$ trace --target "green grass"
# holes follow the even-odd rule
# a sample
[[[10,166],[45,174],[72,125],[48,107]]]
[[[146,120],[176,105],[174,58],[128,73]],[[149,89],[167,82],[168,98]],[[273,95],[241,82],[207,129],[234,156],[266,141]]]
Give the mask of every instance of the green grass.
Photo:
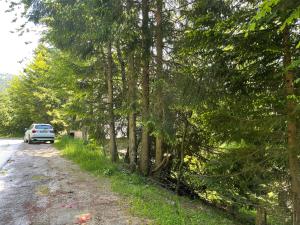
[[[188,199],[183,197],[179,197],[167,190],[150,183],[147,179],[137,174],[131,174],[122,168],[122,164],[113,164],[105,157],[101,148],[94,144],[85,145],[79,140],[63,137],[54,145],[59,149],[60,149],[63,156],[79,164],[82,169],[88,171],[102,179],[104,176],[110,179],[113,191],[121,195],[130,206],[130,212],[134,215],[150,219],[153,221],[153,224],[168,225],[179,225],[183,224],[194,225],[233,225],[238,223],[230,219],[223,213],[213,208],[204,205],[199,201],[191,201]]]

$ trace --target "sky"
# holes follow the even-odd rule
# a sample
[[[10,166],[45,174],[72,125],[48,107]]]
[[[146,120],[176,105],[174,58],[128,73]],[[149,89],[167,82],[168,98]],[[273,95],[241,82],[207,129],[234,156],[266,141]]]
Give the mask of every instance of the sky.
[[[24,31],[25,31],[23,35],[20,35],[20,32],[16,31],[21,25],[25,23],[25,19],[21,17],[22,7],[20,6],[12,12],[4,12],[9,9],[10,0],[0,0],[0,73],[7,73],[16,75],[23,70],[25,66],[32,58],[34,49],[37,47],[40,37],[41,29],[33,24],[31,23],[26,25]],[[11,22],[16,18],[17,18],[16,22]]]

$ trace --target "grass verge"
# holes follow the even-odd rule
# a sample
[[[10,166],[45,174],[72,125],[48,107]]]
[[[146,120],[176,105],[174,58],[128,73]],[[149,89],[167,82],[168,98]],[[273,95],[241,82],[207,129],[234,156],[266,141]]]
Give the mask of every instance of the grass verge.
[[[185,224],[194,225],[236,225],[238,223],[230,219],[223,213],[213,208],[204,205],[197,201],[191,201],[186,198],[177,196],[169,191],[148,182],[145,178],[138,175],[129,173],[122,169],[122,164],[112,164],[109,160],[103,153],[102,148],[94,144],[85,145],[82,141],[65,137],[63,137],[54,145],[60,150],[62,155],[80,165],[81,169],[88,171],[100,178],[104,176],[109,177],[112,186],[112,190],[122,196],[130,206],[131,213],[136,216],[147,218],[153,221],[153,224],[168,225],[181,225]]]

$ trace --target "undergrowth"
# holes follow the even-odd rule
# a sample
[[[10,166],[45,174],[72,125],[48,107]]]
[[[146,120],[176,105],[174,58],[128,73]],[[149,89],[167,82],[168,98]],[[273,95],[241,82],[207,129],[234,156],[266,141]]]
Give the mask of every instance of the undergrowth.
[[[105,176],[109,178],[112,186],[112,190],[122,196],[126,202],[130,204],[130,210],[133,215],[150,219],[154,224],[167,225],[181,225],[185,224],[192,225],[233,225],[238,223],[230,219],[223,213],[213,208],[204,205],[197,201],[192,201],[184,197],[179,197],[165,189],[164,189],[153,184],[145,178],[134,173],[129,173],[123,169],[121,164],[114,164],[104,155],[101,147],[95,144],[85,144],[81,141],[77,139],[71,139],[67,137],[63,137],[54,145],[60,150],[63,156],[77,163],[84,170],[88,171],[100,178]]]

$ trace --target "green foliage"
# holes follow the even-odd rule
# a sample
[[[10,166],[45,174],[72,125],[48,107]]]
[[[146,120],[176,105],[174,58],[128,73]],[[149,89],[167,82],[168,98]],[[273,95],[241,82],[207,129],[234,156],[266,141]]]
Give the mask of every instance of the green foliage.
[[[256,23],[260,23],[263,20],[270,18],[270,16],[273,20],[275,16],[280,16],[280,22],[282,23],[279,28],[279,31],[283,31],[286,27],[287,26],[292,26],[297,23],[300,17],[300,7],[295,0],[286,0],[288,1],[280,0],[265,0],[261,2],[261,3],[258,7],[259,9],[255,16],[253,17],[249,26],[249,31],[254,31],[256,27]]]
[[[62,155],[74,161],[80,165],[82,169],[95,173],[95,175],[106,175],[107,171],[111,171],[110,174],[117,171],[116,165],[110,163],[104,155],[101,147],[97,146],[92,146],[84,144],[81,140],[77,139],[72,140],[66,136],[64,136],[55,144],[57,148],[62,150]]]
[[[24,129],[34,122],[39,122],[52,123],[58,130],[64,125],[59,112],[58,108],[62,106],[68,96],[64,87],[68,84],[66,79],[68,75],[64,70],[64,82],[62,82],[63,78],[61,75],[54,71],[54,63],[56,70],[61,58],[56,57],[59,53],[55,50],[48,49],[41,45],[36,51],[34,61],[28,65],[23,74],[21,74],[13,79],[7,90],[13,118],[10,122],[9,126],[14,129],[13,133],[19,133],[24,131]]]
[[[26,68],[23,73],[13,79],[10,84],[5,93],[1,94],[1,104],[3,104],[2,110],[3,122],[2,126],[4,134],[16,134],[23,133],[25,128],[34,122],[51,123],[57,131],[68,129],[78,129],[82,123],[92,124],[96,125],[94,133],[96,134],[102,128],[100,124],[92,123],[95,119],[99,120],[103,115],[100,104],[94,108],[88,108],[87,103],[97,101],[101,92],[96,93],[92,88],[99,86],[100,78],[95,83],[94,72],[92,68],[94,61],[85,61],[81,60],[67,53],[64,53],[56,49],[47,47],[40,45],[36,50],[34,59]],[[95,115],[85,114],[89,111],[93,111]],[[94,117],[100,111],[101,115]],[[91,75],[86,76],[87,72]],[[91,126],[91,134],[93,134],[92,130]]]
[[[278,194],[285,186],[287,162],[287,155],[282,153],[286,148],[286,134],[285,100],[285,96],[282,88],[283,66],[281,62],[282,56],[282,36],[278,32],[278,24],[274,18],[282,19],[288,16],[281,9],[287,6],[280,5],[276,10],[279,14],[274,14],[271,7],[277,5],[276,1],[264,1],[266,7],[256,17],[257,7],[256,2],[245,4],[237,2],[235,6],[230,1],[221,1],[217,3],[205,1],[196,1],[191,10],[184,11],[185,18],[189,21],[181,38],[176,42],[174,56],[177,65],[172,73],[176,75],[176,80],[178,100],[173,107],[191,111],[192,115],[189,121],[191,125],[185,148],[186,153],[184,176],[185,182],[196,190],[204,190],[200,195],[211,201],[239,208],[243,206],[249,209],[255,208],[260,204],[276,208],[276,200],[268,199],[268,192]],[[250,20],[257,22],[259,26],[253,25],[246,37],[245,28]],[[293,37],[298,35],[294,32],[291,36],[291,45],[295,46],[298,40]],[[233,148],[225,145],[229,143],[244,143]],[[293,57],[297,59],[299,51],[292,51]],[[278,208],[267,213],[278,212]],[[292,3],[286,7],[290,10]],[[232,10],[231,7],[235,7],[239,10]]]
[[[280,205],[279,193],[286,193],[285,204],[292,201],[287,155],[287,101],[293,100],[295,104],[295,124],[299,130],[299,83],[299,2],[294,0],[239,1],[228,0],[163,1],[162,23],[163,27],[163,80],[157,72],[158,64],[155,46],[157,39],[156,9],[155,2],[150,3],[150,20],[141,25],[142,7],[146,1],[98,1],[94,0],[82,1],[35,1],[25,0],[27,19],[47,26],[45,38],[54,48],[39,47],[33,61],[19,78],[13,81],[7,95],[0,96],[7,107],[2,111],[6,122],[3,126],[20,130],[28,123],[39,120],[52,123],[61,130],[80,129],[86,126],[92,138],[99,142],[105,139],[108,124],[116,124],[119,130],[127,125],[128,113],[132,110],[136,112],[138,128],[147,126],[154,137],[163,136],[163,151],[172,154],[169,164],[164,167],[162,181],[174,188],[181,187],[235,214],[244,211],[254,211],[259,206],[264,206],[270,214],[280,214],[283,219],[289,217],[291,208]],[[93,161],[104,157],[92,151],[82,162],[80,150],[71,145],[66,152],[87,170],[101,169],[100,174],[114,178],[122,175],[117,168],[108,166],[103,160],[103,168],[99,168]],[[150,115],[145,120],[141,105],[143,98],[141,91],[145,89],[142,72],[150,73],[149,92]],[[107,73],[113,74],[113,102],[112,107],[116,114],[115,121],[110,122],[108,116]],[[128,104],[128,71],[133,71],[137,79],[134,104]],[[294,75],[294,94],[286,96],[283,75],[288,71]],[[123,189],[131,196],[144,194],[156,199],[155,195],[142,185]],[[136,198],[135,203],[140,210],[144,204],[150,211],[142,210],[152,218],[160,212],[151,204]],[[150,163],[155,164],[154,141],[151,140]],[[176,220],[185,222],[194,216],[180,213]],[[151,49],[151,55],[143,56],[142,52],[147,51],[148,43]],[[112,61],[108,55],[107,46],[112,46]],[[150,28],[145,38],[143,29],[148,24]],[[162,216],[161,223],[175,220]],[[171,213],[174,209],[164,205],[164,211]],[[149,72],[146,63],[149,56],[150,63]],[[119,147],[126,149],[128,142]],[[159,107],[162,101],[167,107]],[[286,60],[286,55],[290,55],[290,60]],[[89,148],[78,143],[83,148]]]
[[[12,108],[10,100],[8,94],[5,92],[0,92],[0,135],[8,135],[12,133],[10,125],[11,125],[13,119],[12,116]]]

